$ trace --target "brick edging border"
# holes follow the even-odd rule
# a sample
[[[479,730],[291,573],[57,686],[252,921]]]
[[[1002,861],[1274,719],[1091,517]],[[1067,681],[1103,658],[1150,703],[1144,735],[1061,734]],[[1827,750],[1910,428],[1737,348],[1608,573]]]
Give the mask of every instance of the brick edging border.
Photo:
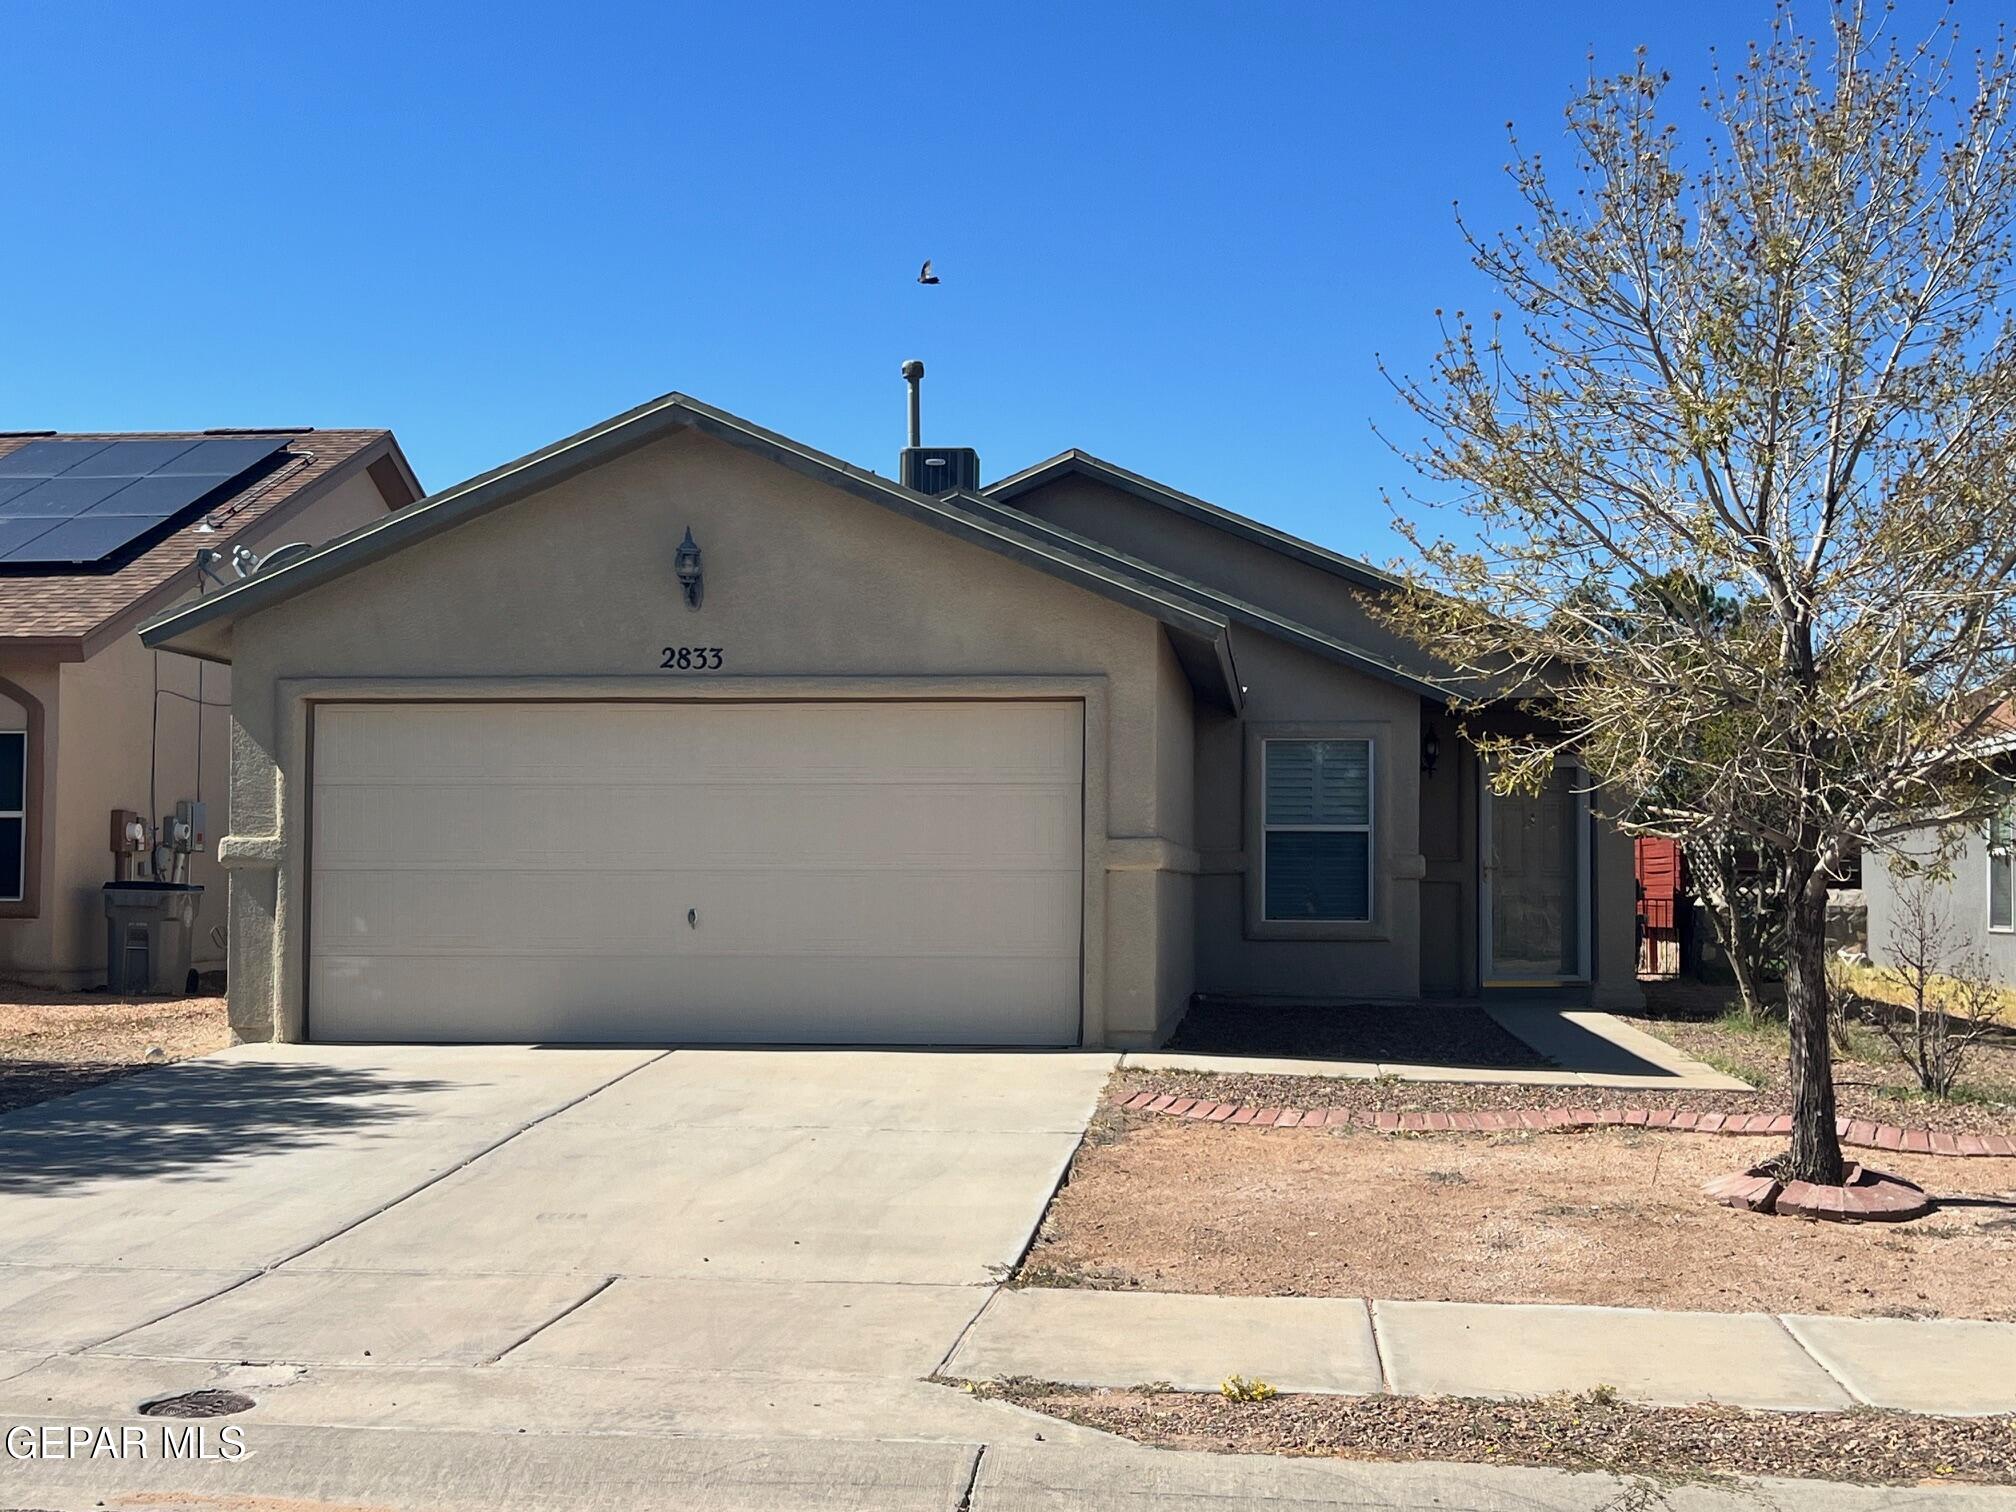
[[[1607,1126],[1725,1135],[1783,1135],[1792,1132],[1791,1115],[1701,1113],[1669,1109],[1602,1109],[1558,1107],[1533,1109],[1433,1112],[1323,1108],[1311,1110],[1222,1103],[1143,1091],[1120,1100],[1118,1106],[1129,1111],[1155,1113],[1219,1124],[1274,1128],[1358,1127],[1388,1133],[1551,1131]],[[1958,1157],[2016,1157],[2016,1139],[2003,1135],[1957,1134],[1844,1118],[1837,1119],[1837,1134],[1844,1145],[1895,1152]]]

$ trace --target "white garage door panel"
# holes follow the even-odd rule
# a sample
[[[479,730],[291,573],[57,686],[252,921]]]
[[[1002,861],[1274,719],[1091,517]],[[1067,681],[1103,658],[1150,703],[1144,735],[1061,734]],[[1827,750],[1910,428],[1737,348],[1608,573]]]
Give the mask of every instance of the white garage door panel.
[[[955,869],[1055,868],[1063,848],[1076,846],[1080,821],[1078,793],[1053,782],[984,786],[968,782],[907,785],[902,803],[892,805],[889,784],[793,781],[756,782],[700,780],[669,786],[505,783],[401,785],[384,782],[318,788],[318,815],[329,841],[317,847],[317,865],[324,870],[367,869],[396,848],[436,869],[507,864],[551,870],[658,870],[666,863],[662,825],[638,820],[653,809],[677,803],[682,845],[725,866],[847,865],[899,868],[926,862]],[[500,834],[499,814],[512,816]]]
[[[400,704],[323,706],[316,715],[308,1028],[318,1040],[671,1040],[1072,1044],[1078,1039],[1082,854],[1082,716],[1077,703],[834,704]]]

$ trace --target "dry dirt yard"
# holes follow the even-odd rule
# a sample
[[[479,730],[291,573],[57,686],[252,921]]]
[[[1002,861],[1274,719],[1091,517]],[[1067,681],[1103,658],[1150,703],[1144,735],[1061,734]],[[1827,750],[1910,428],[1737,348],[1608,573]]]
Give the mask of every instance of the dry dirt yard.
[[[0,1112],[58,1097],[147,1067],[150,1049],[159,1048],[162,1060],[176,1060],[224,1048],[230,1042],[223,997],[123,999],[106,993],[59,993],[0,984]]]
[[[2016,1320],[2016,1159],[1881,1156],[1880,1167],[1919,1183],[1942,1200],[1933,1215],[1906,1225],[1835,1225],[1741,1213],[1716,1206],[1700,1194],[1703,1181],[1781,1152],[1784,1141],[1610,1129],[1565,1133],[1392,1135],[1360,1130],[1260,1130],[1125,1113],[1109,1106],[1100,1115],[1021,1270],[1025,1283],[1245,1295],[1369,1296],[1383,1299],[1563,1303],[1684,1309]]]

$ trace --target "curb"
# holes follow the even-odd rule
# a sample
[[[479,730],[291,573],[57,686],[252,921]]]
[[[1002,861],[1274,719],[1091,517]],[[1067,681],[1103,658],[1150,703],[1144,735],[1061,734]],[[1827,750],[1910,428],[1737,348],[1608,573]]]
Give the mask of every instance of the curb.
[[[1118,1102],[1122,1109],[1219,1124],[1281,1129],[1349,1126],[1389,1133],[1548,1131],[1617,1126],[1690,1133],[1737,1135],[1783,1135],[1792,1132],[1791,1115],[1701,1113],[1668,1109],[1601,1109],[1559,1107],[1510,1110],[1433,1112],[1323,1108],[1310,1110],[1220,1103],[1143,1091]],[[1956,1134],[1840,1117],[1836,1132],[1842,1144],[1891,1152],[1960,1157],[2016,1157],[2016,1140],[2004,1135]]]

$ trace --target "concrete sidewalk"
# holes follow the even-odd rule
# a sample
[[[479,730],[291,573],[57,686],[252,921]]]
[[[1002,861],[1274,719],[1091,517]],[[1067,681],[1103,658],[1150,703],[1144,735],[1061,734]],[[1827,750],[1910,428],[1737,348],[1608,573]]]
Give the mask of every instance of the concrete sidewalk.
[[[1628,1399],[1661,1405],[1721,1404],[1776,1410],[1836,1410],[1862,1405],[1958,1417],[2016,1412],[2016,1324],[1969,1321],[1872,1319],[1676,1312],[1591,1307],[1188,1295],[1031,1288],[998,1292],[966,1334],[948,1364],[948,1374],[971,1379],[1017,1376],[1118,1388],[1159,1381],[1187,1390],[1210,1390],[1234,1372],[1260,1378],[1287,1392],[1523,1397],[1609,1386]]]

